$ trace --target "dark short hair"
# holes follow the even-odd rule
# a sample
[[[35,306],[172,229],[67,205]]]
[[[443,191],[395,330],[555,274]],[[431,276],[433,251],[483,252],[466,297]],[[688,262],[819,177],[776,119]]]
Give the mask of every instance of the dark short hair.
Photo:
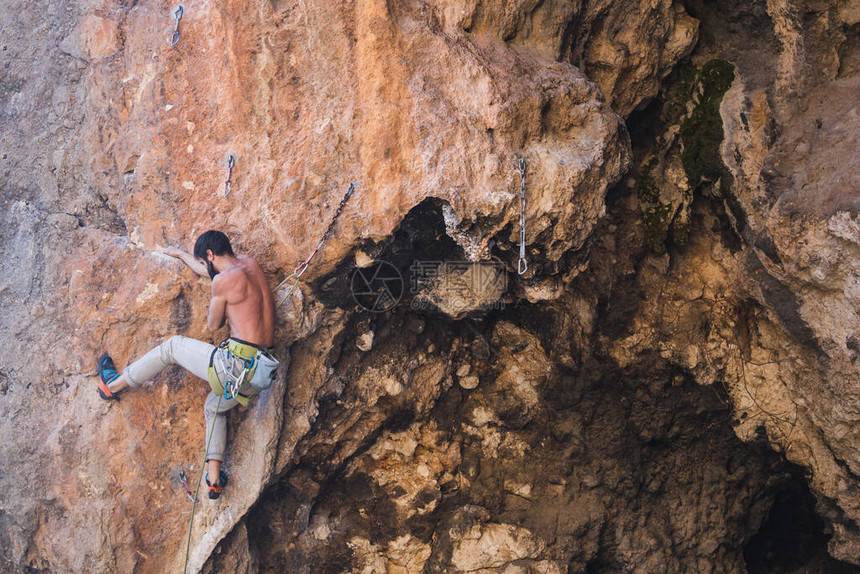
[[[206,260],[207,250],[211,250],[214,255],[225,255],[235,256],[229,240],[223,232],[215,230],[209,230],[199,236],[194,246],[193,252],[194,258]]]

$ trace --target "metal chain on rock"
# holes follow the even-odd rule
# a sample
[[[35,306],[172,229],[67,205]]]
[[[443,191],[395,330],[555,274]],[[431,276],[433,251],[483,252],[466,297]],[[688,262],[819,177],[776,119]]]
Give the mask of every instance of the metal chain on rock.
[[[331,236],[337,221],[341,214],[348,200],[354,192],[356,186],[356,182],[351,182],[330,222],[328,227],[308,258],[296,267],[294,271],[275,288],[275,293],[279,290],[291,279],[296,279],[281,299],[276,308],[280,307],[292,293],[298,284],[300,278],[307,269],[311,260],[321,248],[326,240]]]
[[[518,274],[522,275],[527,271],[528,267],[525,251],[525,216],[526,202],[525,193],[526,171],[526,159],[520,158],[518,162],[518,167],[521,175],[520,202],[520,216],[519,220],[520,232],[520,245],[518,265]]]

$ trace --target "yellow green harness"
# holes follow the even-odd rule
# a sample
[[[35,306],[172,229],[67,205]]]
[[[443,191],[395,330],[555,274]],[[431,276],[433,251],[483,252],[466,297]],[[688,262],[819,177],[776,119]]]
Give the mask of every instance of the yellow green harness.
[[[250,384],[257,367],[257,359],[260,353],[267,353],[268,349],[232,337],[227,339],[214,349],[210,356],[208,371],[208,381],[213,392],[228,399],[235,398],[242,406],[247,406],[251,398],[260,391]],[[225,380],[221,382],[216,365],[217,360],[220,371],[224,374]]]

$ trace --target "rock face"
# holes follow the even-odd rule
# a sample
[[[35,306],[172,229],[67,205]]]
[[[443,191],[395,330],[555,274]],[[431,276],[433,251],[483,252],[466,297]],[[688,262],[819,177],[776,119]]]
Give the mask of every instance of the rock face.
[[[423,333],[404,337],[406,318],[395,315],[377,320],[379,344],[367,355],[346,347],[332,367],[350,379],[323,399],[313,427],[293,452],[298,462],[287,470],[279,486],[248,514],[249,553],[259,557],[261,571],[318,572],[566,572],[589,568],[658,570],[669,564],[672,571],[706,570],[740,562],[746,522],[759,523],[767,511],[769,486],[786,481],[785,470],[761,441],[754,449],[743,448],[729,426],[729,409],[712,390],[699,387],[656,355],[622,371],[607,371],[595,357],[577,354],[573,367],[561,367],[570,342],[538,338],[519,325],[551,324],[550,313],[532,319],[517,315],[494,326],[477,324],[474,332],[461,333],[457,324],[429,316]],[[451,366],[433,364],[423,354],[430,346],[459,362],[469,362],[483,382],[476,390],[465,390],[450,384]],[[398,367],[404,364],[408,379],[403,393],[394,397],[383,392],[385,378]],[[560,307],[555,328],[576,323],[571,313]],[[368,447],[353,441],[358,435],[376,437]],[[217,558],[212,571],[223,569]]]
[[[173,7],[150,2],[49,2],[0,4],[0,202],[0,296],[5,352],[0,365],[0,564],[4,571],[181,572],[190,512],[178,474],[199,477],[206,385],[175,367],[118,402],[102,403],[95,391],[95,359],[107,349],[121,367],[174,333],[215,342],[227,334],[205,332],[208,283],[158,251],[169,244],[189,247],[206,228],[224,229],[239,251],[259,258],[274,285],[317,245],[350,180],[360,183],[329,238],[278,317],[279,381],[244,410],[230,414],[229,486],[220,502],[199,504],[191,535],[188,571],[559,573],[589,571],[742,571],[759,561],[744,550],[784,493],[811,490],[821,526],[805,516],[836,558],[860,565],[856,413],[860,407],[855,325],[860,309],[857,138],[860,71],[860,11],[848,2],[500,2],[488,1],[186,2],[173,48]],[[404,282],[398,304],[378,313],[357,304],[350,281],[355,266],[372,270],[374,260],[390,262]],[[528,273],[518,277],[520,158],[526,158]],[[434,265],[434,280],[411,290],[416,262]],[[832,559],[795,544],[820,564]],[[228,153],[237,159],[226,189]]]
[[[696,142],[711,165],[691,181],[717,204],[716,215],[699,211],[703,226],[723,229],[723,241],[698,240],[674,257],[668,272],[659,271],[666,283],[660,298],[644,305],[632,331],[650,330],[663,341],[664,354],[692,371],[701,383],[725,382],[739,422],[735,432],[746,440],[761,432],[790,460],[808,468],[822,514],[833,521],[832,555],[858,563],[854,472],[858,466],[848,429],[854,427],[858,382],[854,344],[858,305],[851,287],[857,253],[856,193],[860,180],[856,162],[858,110],[856,96],[857,80],[857,10],[835,3],[807,6],[776,2],[766,8],[737,3],[717,10],[703,3],[689,8],[712,33],[693,62],[701,67],[707,58],[720,54],[734,63],[734,77],[718,108],[723,132],[710,146],[703,130]],[[764,23],[758,38],[745,43],[750,31],[735,29],[726,14]],[[616,351],[622,363],[644,342],[640,333]],[[667,321],[686,325],[686,330],[666,329]],[[660,191],[673,189],[673,183],[660,183]]]

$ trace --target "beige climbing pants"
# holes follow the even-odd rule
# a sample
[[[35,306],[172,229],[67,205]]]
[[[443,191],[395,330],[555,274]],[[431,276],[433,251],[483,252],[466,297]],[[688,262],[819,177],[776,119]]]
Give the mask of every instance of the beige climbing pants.
[[[214,345],[182,336],[173,336],[151,350],[142,357],[126,367],[123,374],[130,385],[138,389],[168,366],[179,365],[194,375],[206,381],[210,357],[216,348]],[[219,406],[219,396],[210,391],[204,405],[204,412],[206,424],[206,442],[209,446],[205,460],[214,460],[223,461],[226,446],[227,432],[227,423],[225,413],[240,404],[234,399],[221,398]],[[219,372],[219,377],[224,380],[223,373]],[[217,369],[218,361],[214,361]]]

